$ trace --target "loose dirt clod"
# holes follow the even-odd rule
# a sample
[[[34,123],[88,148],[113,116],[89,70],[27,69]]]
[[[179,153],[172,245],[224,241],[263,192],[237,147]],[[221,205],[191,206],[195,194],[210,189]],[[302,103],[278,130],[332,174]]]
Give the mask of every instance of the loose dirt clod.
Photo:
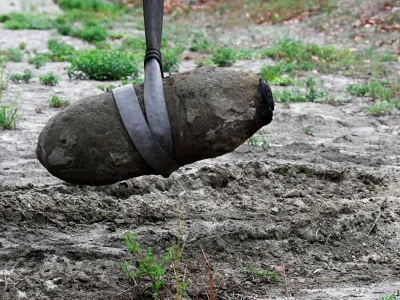
[[[261,103],[261,98],[258,92],[258,79],[253,75],[224,69],[210,68],[204,68],[168,77],[164,80],[165,96],[172,129],[177,163],[182,166],[202,159],[215,157],[232,151],[244,142],[266,123],[265,118],[266,109]],[[49,121],[40,135],[37,150],[37,157],[50,173],[68,182],[78,184],[101,185],[114,183],[125,179],[154,173],[135,148],[126,131],[111,93],[106,93],[83,99],[58,114]],[[139,100],[143,106],[143,85],[135,86]]]

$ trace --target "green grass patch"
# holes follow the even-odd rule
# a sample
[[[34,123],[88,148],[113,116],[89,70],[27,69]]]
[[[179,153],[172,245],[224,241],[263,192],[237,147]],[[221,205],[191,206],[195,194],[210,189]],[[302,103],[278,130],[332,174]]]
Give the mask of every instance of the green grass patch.
[[[216,10],[223,14],[230,14],[231,19],[239,19],[246,15],[246,22],[248,22],[248,18],[257,23],[277,23],[295,18],[300,16],[306,12],[316,12],[323,11],[329,14],[336,6],[336,0],[327,1],[325,0],[267,0],[269,1],[261,0],[227,0],[223,1],[217,1]]]
[[[89,24],[91,25],[86,25],[81,29],[76,30],[72,32],[72,36],[74,36],[82,39],[90,43],[105,41],[108,35],[108,33],[107,29],[100,25],[96,24]]]
[[[269,147],[269,143],[267,137],[263,136],[254,136],[248,139],[248,143],[250,146],[262,148],[264,150],[268,148]]]
[[[70,101],[66,100],[64,100],[60,98],[59,97],[54,95],[54,96],[51,97],[48,102],[49,102],[49,106],[53,108],[63,108],[70,105]]]
[[[48,53],[39,53],[41,54],[37,54],[33,57],[29,57],[28,62],[28,63],[32,64],[38,69],[43,66],[48,62],[50,61],[50,57]]]
[[[394,109],[400,109],[400,77],[398,77],[397,80],[391,81],[385,81],[373,79],[365,83],[357,84],[352,84],[348,85],[347,90],[351,95],[359,97],[366,96],[370,97],[374,100],[379,100],[371,106],[366,109],[365,112],[372,115],[378,115],[387,113]]]
[[[124,53],[116,50],[104,51],[106,50],[93,50],[83,51],[74,56],[69,67],[67,67],[68,74],[70,78],[85,79],[98,80],[102,81],[111,80],[120,80],[128,78],[135,78],[139,75],[139,70],[133,55]]]
[[[348,49],[338,50],[333,45],[321,46],[314,44],[304,44],[300,39],[284,38],[285,39],[278,40],[272,48],[265,49],[262,54],[262,57],[269,57],[280,62],[288,72],[299,71],[306,71],[319,70],[325,72],[327,72],[344,67],[349,67],[354,62],[354,58]]]
[[[237,50],[236,54],[236,58],[239,60],[249,60],[253,59],[253,50],[249,48],[242,48],[238,50]]]
[[[397,297],[394,292],[392,295],[388,296],[382,296],[380,300],[397,300]]]
[[[153,299],[165,299],[162,296],[162,291],[167,291],[170,296],[174,296],[173,299],[181,299],[185,296],[188,285],[187,280],[187,275],[185,270],[180,279],[180,263],[182,254],[182,250],[179,242],[174,244],[165,251],[162,255],[156,256],[153,252],[153,248],[142,249],[139,243],[135,241],[136,237],[134,233],[124,235],[125,244],[130,254],[134,257],[136,262],[135,267],[126,262],[122,263],[122,269],[127,279],[131,280],[135,282],[140,281],[147,281],[151,283],[151,292]],[[173,291],[167,282],[167,274],[166,270],[169,265],[173,266],[175,276],[175,286]],[[174,291],[175,295],[171,293]]]
[[[214,64],[219,67],[228,67],[233,65],[236,61],[236,54],[234,50],[230,48],[226,47],[222,48],[216,48],[211,58]]]
[[[278,282],[281,278],[281,277],[276,271],[268,270],[255,269],[251,267],[246,267],[245,270],[245,272],[254,277],[259,277],[268,278],[269,281],[274,282]]]
[[[8,49],[2,53],[5,57],[5,61],[20,62],[23,60],[23,55],[24,55],[22,51],[18,48],[11,48],[9,49]]]
[[[55,27],[55,22],[47,16],[39,15],[28,14],[16,13],[12,13],[3,18],[5,28],[10,30],[35,29],[41,30],[50,29]]]
[[[163,71],[166,72],[179,72],[179,68],[180,58],[175,49],[167,50],[169,49],[165,50],[162,50],[162,63]]]
[[[9,103],[3,103],[2,99],[3,97],[3,91],[6,87],[4,77],[4,66],[2,62],[0,62],[0,127],[7,129],[11,129],[16,128],[18,122],[22,117],[19,111],[18,101],[17,101],[19,94],[16,94],[14,100]]]
[[[318,88],[316,82],[314,78],[310,77],[304,81],[305,88],[305,92],[297,87],[290,89],[284,89],[283,91],[273,90],[274,101],[284,103],[299,102],[311,102],[324,103],[327,101],[326,97],[327,93]]]
[[[214,48],[215,48],[215,44],[212,40],[206,33],[205,31],[199,30],[194,30],[191,35],[190,38],[190,50],[195,52],[204,53],[212,53]]]
[[[279,65],[270,66],[266,66],[261,69],[261,72],[263,79],[272,85],[284,86],[293,85],[295,83],[293,79],[289,77],[285,77],[283,76],[284,70],[282,66],[282,65],[277,64]]]
[[[106,2],[101,0],[58,0],[57,2],[60,8],[66,11],[76,10],[87,11],[99,12],[106,13],[118,13],[118,8],[119,10],[120,6],[115,4]]]
[[[29,83],[30,81],[34,76],[32,71],[28,69],[23,72],[25,73],[19,74],[20,73],[13,74],[10,76],[10,80],[16,83],[25,82],[25,83]]]
[[[39,76],[39,80],[41,84],[51,86],[55,86],[59,84],[60,79],[61,78],[52,72],[49,72],[43,75]]]
[[[50,52],[49,56],[50,60],[55,62],[70,61],[72,58],[76,53],[77,52],[73,46],[69,45],[66,44],[58,40],[54,39],[50,39],[48,42],[48,48]]]

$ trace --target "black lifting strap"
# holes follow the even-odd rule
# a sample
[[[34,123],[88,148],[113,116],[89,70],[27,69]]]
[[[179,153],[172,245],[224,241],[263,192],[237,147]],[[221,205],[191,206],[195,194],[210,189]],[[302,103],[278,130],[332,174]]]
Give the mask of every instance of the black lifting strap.
[[[133,85],[123,86],[119,88],[113,89],[113,95],[120,113],[121,118],[130,137],[135,147],[149,166],[158,174],[168,177],[174,171],[180,167],[173,159],[174,155],[172,133],[164,96],[162,77],[163,78],[160,47],[161,43],[164,0],[143,0],[146,42],[147,47],[146,51],[145,62],[144,98],[145,114],[142,111]]]

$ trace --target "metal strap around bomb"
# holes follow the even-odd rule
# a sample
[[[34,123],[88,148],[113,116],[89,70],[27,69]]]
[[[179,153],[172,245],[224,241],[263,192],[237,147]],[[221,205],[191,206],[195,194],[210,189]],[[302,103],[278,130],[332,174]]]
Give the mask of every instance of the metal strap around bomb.
[[[132,84],[130,84],[117,88],[113,89],[113,95],[124,125],[135,147],[149,166],[159,174],[166,177],[179,168],[179,166],[163,149],[153,136],[140,105],[134,88]]]

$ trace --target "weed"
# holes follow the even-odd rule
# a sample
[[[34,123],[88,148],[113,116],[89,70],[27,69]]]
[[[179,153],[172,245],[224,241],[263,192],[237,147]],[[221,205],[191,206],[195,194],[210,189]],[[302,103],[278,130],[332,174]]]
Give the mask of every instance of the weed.
[[[215,290],[214,283],[216,273],[214,272],[212,267],[211,262],[206,255],[204,249],[202,248],[203,257],[204,257],[207,266],[208,284],[208,290],[206,294],[208,300],[216,300],[217,295],[217,291]]]
[[[232,0],[230,1],[217,1],[216,9],[222,14],[233,12],[230,19],[239,19],[241,15],[246,15],[246,22],[248,22],[248,18],[258,23],[276,23],[280,22],[301,16],[303,12],[318,11],[329,5],[333,6],[332,1],[316,0],[302,1],[304,0],[271,0],[267,1],[259,0]]]
[[[248,144],[251,146],[255,147],[259,147],[265,150],[266,149],[269,147],[269,143],[267,138],[263,136],[253,136],[248,139]]]
[[[305,102],[307,101],[305,93],[302,93],[298,88],[294,88],[290,90],[286,89],[282,91],[274,90],[273,93],[273,97],[276,102],[288,103],[295,102]]]
[[[28,69],[26,70],[25,70],[23,74],[13,74],[10,76],[10,80],[16,83],[21,82],[29,83],[30,79],[32,79],[34,76],[32,71]]]
[[[205,32],[200,30],[197,30],[192,32],[190,50],[195,52],[204,53],[210,53],[214,50],[212,49],[216,46],[214,44]]]
[[[19,45],[19,49],[21,50],[25,50],[27,45],[25,42],[20,42]]]
[[[394,292],[392,295],[388,296],[382,296],[380,300],[396,300],[397,298]]]
[[[12,129],[16,127],[19,120],[20,120],[21,116],[18,112],[19,108],[17,103],[16,101],[9,104],[4,104],[0,102],[0,125],[5,129]]]
[[[279,65],[262,67],[261,72],[263,79],[270,83],[272,85],[286,86],[294,84],[294,80],[292,78],[288,77],[284,77],[282,76],[283,70],[282,66],[278,64]]]
[[[57,24],[56,28],[57,28],[58,33],[64,36],[72,36],[74,32],[74,30],[72,26],[68,24]]]
[[[307,127],[303,128],[303,131],[305,134],[313,136],[314,134],[313,129],[310,127]]]
[[[199,67],[210,66],[213,64],[212,58],[209,56],[205,57],[202,57],[198,59],[195,61],[196,67],[201,68]]]
[[[117,87],[113,84],[109,84],[106,88],[104,85],[98,85],[97,87],[101,90],[107,92],[112,92],[113,89]]]
[[[98,42],[106,40],[106,39],[108,35],[108,31],[103,26],[97,25],[85,25],[83,28],[75,31],[72,31],[72,35],[76,37],[78,37],[90,43]]]
[[[351,84],[347,86],[347,91],[350,95],[360,97],[365,96],[368,92],[368,85],[366,84]]]
[[[4,23],[5,28],[10,30],[31,29],[37,29],[41,30],[53,28],[55,25],[53,21],[49,18],[45,16],[39,15],[28,15],[20,13],[12,13],[7,16],[7,20]]]
[[[253,269],[252,267],[246,267],[245,270],[247,273],[255,277],[266,277],[271,282],[276,282],[280,280],[280,277],[278,273],[274,271],[260,270]]]
[[[39,54],[35,55],[37,56],[31,57],[28,60],[28,61],[31,65],[32,64],[38,69],[43,66],[48,62],[50,61],[49,54],[45,53],[43,53]]]
[[[230,48],[217,48],[214,52],[212,56],[212,60],[215,65],[219,67],[228,67],[233,65],[236,61],[236,56],[234,51]]]
[[[380,101],[378,102],[377,102],[371,106],[365,109],[365,111],[367,114],[374,115],[379,115],[387,113],[396,108],[396,106],[394,102],[386,101]]]
[[[330,71],[332,69],[349,65],[353,59],[349,50],[348,49],[338,50],[333,45],[323,46],[319,46],[315,44],[306,44],[297,39],[286,38],[277,41],[274,47],[267,49],[262,53],[262,57],[270,57],[276,60],[280,60],[285,66],[287,64],[286,71],[310,71],[317,69],[326,72]]]
[[[121,85],[125,85],[130,84],[136,85],[143,84],[144,81],[143,78],[137,78],[133,80],[123,80],[121,81]]]
[[[316,89],[316,83],[314,79],[315,78],[310,77],[306,79],[306,100],[311,102],[315,102],[321,99],[325,96],[325,93]]]
[[[239,49],[236,54],[236,58],[239,60],[251,60],[253,57],[253,51],[251,49],[247,48],[241,48],[243,49]]]
[[[53,108],[63,108],[67,106],[69,106],[70,102],[67,100],[63,100],[58,97],[58,96],[53,95],[51,99],[49,101],[49,106]]]
[[[116,50],[107,51],[95,49],[97,50],[91,50],[80,52],[71,60],[71,65],[66,69],[70,78],[98,80],[119,80],[131,77],[135,78],[138,76],[139,70],[133,56]]]
[[[154,257],[153,253],[152,248],[148,248],[147,251],[141,251],[139,243],[135,242],[135,233],[125,234],[124,239],[125,243],[128,250],[132,255],[136,257],[137,261],[137,266],[136,270],[132,271],[127,262],[122,263],[122,268],[125,275],[128,279],[132,279],[137,280],[144,278],[148,278],[151,282],[152,295],[156,299],[160,299],[160,289],[166,286],[164,279],[165,275],[165,266],[170,262],[176,259],[175,249],[171,247],[167,249],[166,253],[162,257],[158,259]]]
[[[99,0],[58,0],[57,2],[60,8],[67,11],[71,10],[90,11],[107,13],[111,12],[115,12],[119,8],[116,5]]]
[[[19,120],[21,119],[21,115],[18,113],[19,109],[17,100],[19,95],[20,94],[17,94],[13,101],[7,104],[2,103],[3,89],[4,85],[5,87],[4,78],[4,66],[0,61],[0,126],[5,129],[12,129],[16,127]]]
[[[43,75],[39,76],[39,81],[44,85],[54,86],[58,84],[60,80],[60,77],[53,73],[53,72],[49,72]]]
[[[144,39],[128,36],[122,39],[122,49],[124,49],[128,51],[134,51],[143,50],[143,52],[146,48],[146,44]]]
[[[5,57],[6,61],[19,62],[21,62],[23,58],[23,54],[21,50],[18,48],[10,48],[5,51]]]
[[[179,72],[179,65],[180,59],[175,50],[163,50],[162,53],[162,63],[163,71],[166,72]]]
[[[70,59],[75,55],[76,51],[74,47],[66,44],[58,40],[52,39],[51,38],[48,42],[48,48],[51,52],[50,59],[52,61],[59,62],[72,60]]]

